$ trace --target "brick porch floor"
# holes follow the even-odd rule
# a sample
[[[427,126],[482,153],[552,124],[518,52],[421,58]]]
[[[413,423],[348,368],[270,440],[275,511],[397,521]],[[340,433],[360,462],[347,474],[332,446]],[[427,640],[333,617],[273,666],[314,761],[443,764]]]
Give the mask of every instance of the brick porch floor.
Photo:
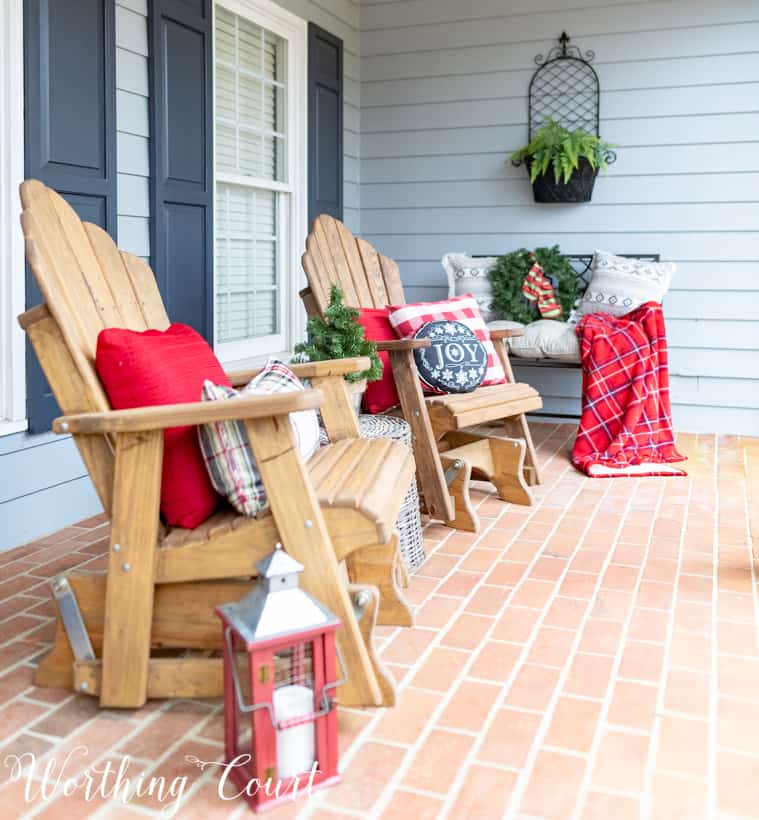
[[[759,530],[759,439],[682,435],[678,444],[689,457],[687,479],[585,480],[567,462],[574,429],[567,426],[535,425],[545,479],[532,509],[510,506],[482,491],[477,497],[483,528],[477,537],[433,525],[426,528],[427,561],[411,582],[410,595],[418,611],[414,629],[380,629],[382,652],[400,686],[399,706],[392,711],[340,709],[343,784],[269,816],[413,818],[569,817],[597,819],[759,817],[759,611],[750,532]],[[248,810],[240,800],[221,801],[217,794],[218,771],[188,765],[185,754],[209,761],[221,758],[222,719],[218,701],[153,702],[137,712],[99,711],[93,699],[32,686],[33,667],[51,639],[52,615],[46,579],[73,566],[102,569],[108,526],[96,518],[0,556],[0,757],[27,752],[61,761],[78,746],[87,747],[88,755],[72,754],[67,774],[129,757],[128,775],[188,776],[187,790],[177,817],[243,817]],[[9,769],[0,766],[0,811],[3,817],[156,817],[161,806],[154,797],[86,803],[79,795],[26,803],[23,783],[12,783]]]

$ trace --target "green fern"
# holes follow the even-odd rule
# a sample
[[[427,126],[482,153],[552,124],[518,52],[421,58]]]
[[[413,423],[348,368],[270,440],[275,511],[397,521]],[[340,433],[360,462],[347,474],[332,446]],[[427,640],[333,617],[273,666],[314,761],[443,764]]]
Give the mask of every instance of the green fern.
[[[528,161],[531,183],[551,169],[556,183],[568,183],[573,173],[579,166],[580,159],[585,158],[594,170],[597,168],[605,171],[607,167],[606,155],[614,146],[581,128],[570,131],[549,117],[527,146],[521,148],[511,154],[510,158],[512,162]]]

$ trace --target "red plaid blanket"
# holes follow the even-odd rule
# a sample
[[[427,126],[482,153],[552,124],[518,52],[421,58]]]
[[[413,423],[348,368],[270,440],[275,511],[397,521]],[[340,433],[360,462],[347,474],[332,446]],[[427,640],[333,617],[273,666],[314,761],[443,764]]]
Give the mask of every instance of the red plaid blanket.
[[[622,317],[601,313],[584,315],[577,326],[583,371],[583,405],[579,428],[572,455],[573,464],[591,477],[659,475],[686,475],[685,471],[670,464],[686,460],[675,447],[671,421],[667,348],[663,315],[660,304],[649,302]]]

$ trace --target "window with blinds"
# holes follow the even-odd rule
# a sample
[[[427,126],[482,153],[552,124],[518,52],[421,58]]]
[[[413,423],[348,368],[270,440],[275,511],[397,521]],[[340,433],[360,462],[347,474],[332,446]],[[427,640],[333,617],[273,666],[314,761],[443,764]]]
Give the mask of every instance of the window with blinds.
[[[215,154],[216,205],[215,216],[215,288],[216,342],[222,356],[229,359],[284,350],[286,345],[285,312],[283,308],[283,266],[285,238],[289,235],[291,189],[287,166],[288,144],[286,109],[287,86],[286,67],[287,40],[218,4],[215,9]]]

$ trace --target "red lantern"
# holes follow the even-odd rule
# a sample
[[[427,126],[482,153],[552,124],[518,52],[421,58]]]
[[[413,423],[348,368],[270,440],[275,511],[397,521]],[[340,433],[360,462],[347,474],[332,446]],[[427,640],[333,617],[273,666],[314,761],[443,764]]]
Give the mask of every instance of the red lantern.
[[[225,729],[225,777],[233,782],[255,811],[265,810],[307,792],[339,782],[337,743],[337,711],[333,691],[345,681],[336,679],[336,653],[335,632],[340,622],[333,614],[299,587],[297,576],[305,568],[277,545],[276,551],[258,563],[259,577],[254,589],[239,602],[216,607],[224,628]]]

